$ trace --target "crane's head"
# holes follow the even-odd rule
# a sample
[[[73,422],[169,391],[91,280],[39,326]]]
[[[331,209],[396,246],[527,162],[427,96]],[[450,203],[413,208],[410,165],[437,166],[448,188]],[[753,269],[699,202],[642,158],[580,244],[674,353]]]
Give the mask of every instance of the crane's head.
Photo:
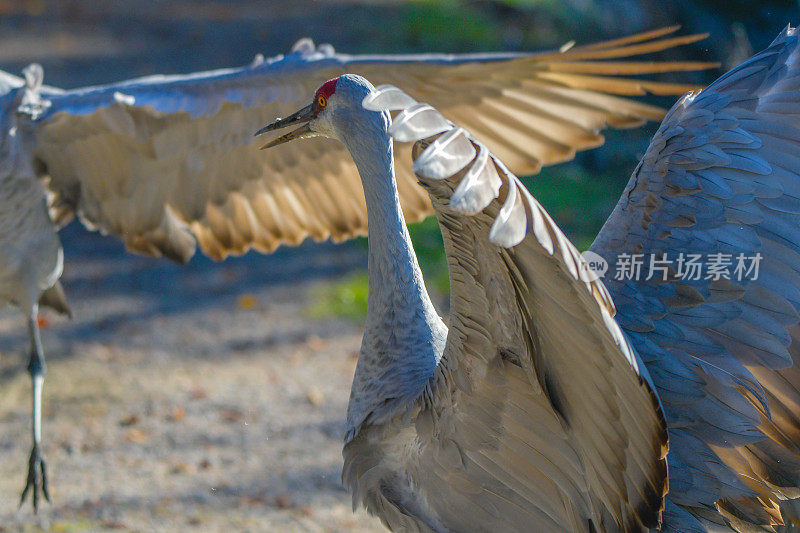
[[[344,141],[343,133],[355,130],[360,118],[367,113],[380,118],[381,114],[365,110],[361,105],[364,97],[374,89],[371,83],[359,75],[346,74],[327,81],[318,88],[311,103],[307,106],[284,118],[280,118],[260,129],[255,135],[261,134],[290,126],[300,126],[266,144],[261,149],[273,147],[291,140],[319,136],[334,138]]]

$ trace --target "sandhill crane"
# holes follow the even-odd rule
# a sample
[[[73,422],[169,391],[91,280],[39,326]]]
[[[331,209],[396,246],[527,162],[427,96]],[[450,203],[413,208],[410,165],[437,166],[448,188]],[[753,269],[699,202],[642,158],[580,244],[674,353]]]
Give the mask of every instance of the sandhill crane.
[[[29,317],[32,351],[30,369],[33,385],[33,445],[24,497],[31,488],[35,510],[40,486],[46,492],[45,464],[41,452],[41,399],[44,362],[36,319],[38,295],[51,286],[44,299],[64,308],[63,294],[55,284],[61,273],[61,250],[55,229],[76,213],[86,226],[120,237],[130,250],[186,261],[194,254],[196,242],[205,253],[216,259],[254,247],[267,253],[281,244],[295,244],[307,237],[340,240],[366,232],[366,209],[355,168],[340,147],[322,142],[265,153],[253,149],[252,131],[265,121],[292,109],[323,80],[350,71],[393,84],[440,107],[448,116],[474,128],[518,172],[532,173],[541,166],[572,158],[575,152],[604,142],[598,131],[605,126],[626,127],[663,117],[662,109],[618,97],[645,93],[678,94],[688,89],[684,85],[628,79],[619,75],[702,69],[710,65],[696,62],[639,62],[627,58],[695,41],[704,36],[669,37],[677,28],[667,28],[613,41],[540,54],[514,53],[451,55],[341,55],[325,44],[316,49],[308,39],[299,41],[290,54],[269,59],[259,57],[248,67],[181,76],[157,76],[65,92],[42,85],[42,68],[30,67],[24,80],[0,78],[8,90],[0,98],[0,148],[0,303],[15,302]],[[407,172],[397,185],[407,220],[417,220],[432,212],[428,199]],[[50,201],[47,212],[44,189],[36,178],[42,176]],[[448,90],[456,81],[464,88],[458,95]],[[402,156],[398,164],[406,169],[411,158]]]
[[[702,92],[686,94],[669,112],[591,250],[612,265],[634,253],[663,261],[680,253],[761,255],[759,274],[743,277],[706,275],[687,277],[672,266],[663,276],[608,277],[605,286],[536,200],[484,144],[430,107],[387,85],[376,90],[363,77],[347,74],[324,83],[304,110],[263,128],[260,133],[295,124],[302,126],[264,145],[270,147],[313,134],[339,139],[351,154],[362,177],[369,223],[369,294],[366,326],[347,413],[343,477],[355,500],[395,531],[627,531],[661,527],[666,531],[691,532],[733,528],[746,531],[781,521],[782,500],[797,497],[800,486],[800,375],[793,363],[800,361],[797,339],[800,298],[800,34],[788,27],[768,48],[721,77]],[[416,142],[413,169],[429,195],[442,231],[452,281],[449,329],[437,315],[426,292],[398,202],[392,139]],[[388,110],[403,110],[392,123]]]

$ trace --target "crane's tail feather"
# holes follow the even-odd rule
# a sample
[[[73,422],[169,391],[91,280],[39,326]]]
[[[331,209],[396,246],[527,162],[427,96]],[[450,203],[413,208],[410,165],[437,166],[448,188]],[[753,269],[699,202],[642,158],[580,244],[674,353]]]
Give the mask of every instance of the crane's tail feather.
[[[60,281],[56,281],[54,285],[42,292],[39,300],[39,304],[50,308],[57,312],[70,318],[72,318],[72,313],[67,301],[64,289]]]

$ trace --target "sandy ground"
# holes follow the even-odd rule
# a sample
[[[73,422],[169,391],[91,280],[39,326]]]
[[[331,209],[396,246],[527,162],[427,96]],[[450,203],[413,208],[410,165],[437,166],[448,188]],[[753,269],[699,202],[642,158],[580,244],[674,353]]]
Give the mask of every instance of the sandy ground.
[[[61,531],[381,531],[380,523],[362,513],[352,514],[349,493],[340,485],[341,447],[345,411],[361,333],[360,325],[338,320],[308,320],[307,308],[325,280],[364,265],[363,250],[355,246],[309,245],[268,256],[253,254],[217,265],[199,257],[185,267],[125,254],[115,241],[69,227],[65,283],[76,318],[70,322],[46,313],[43,336],[48,358],[48,371],[45,388],[44,447],[49,466],[53,501],[34,516],[28,504],[17,510],[18,495],[24,483],[29,448],[30,382],[24,370],[27,348],[23,318],[11,310],[0,313],[0,531],[46,530]]]

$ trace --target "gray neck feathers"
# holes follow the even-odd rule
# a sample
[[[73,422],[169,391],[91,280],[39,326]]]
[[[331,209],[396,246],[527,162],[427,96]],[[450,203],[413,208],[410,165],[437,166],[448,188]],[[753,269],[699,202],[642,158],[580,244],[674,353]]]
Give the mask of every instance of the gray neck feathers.
[[[396,310],[381,296],[386,295],[390,301],[400,300],[403,304],[426,308],[430,303],[401,209],[395,180],[392,142],[382,121],[359,136],[352,142],[345,142],[353,155],[361,177],[366,199],[369,231],[369,302],[368,321],[379,319],[388,312]],[[369,113],[380,117],[379,113]]]
[[[348,410],[348,426],[346,440],[350,440],[363,422],[381,423],[412,403],[425,387],[441,355],[446,337],[446,329],[434,308],[427,293],[400,206],[394,172],[392,141],[387,131],[389,123],[388,115],[361,110],[349,129],[353,133],[343,140],[350,151],[361,176],[367,207],[369,230],[368,246],[369,290],[366,324]]]

